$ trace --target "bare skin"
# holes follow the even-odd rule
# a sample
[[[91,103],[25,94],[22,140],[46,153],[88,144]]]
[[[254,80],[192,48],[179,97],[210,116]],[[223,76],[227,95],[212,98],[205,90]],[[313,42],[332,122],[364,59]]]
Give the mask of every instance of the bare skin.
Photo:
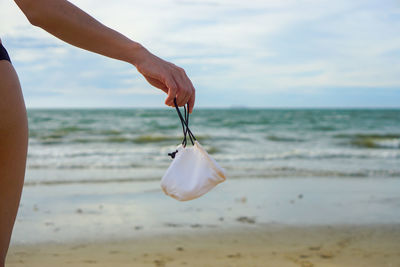
[[[14,0],[32,24],[41,28],[60,39],[70,44],[95,53],[133,64],[150,84],[164,91],[168,95],[165,101],[166,105],[173,107],[175,97],[179,106],[189,105],[191,114],[195,103],[195,90],[190,80],[183,69],[152,54],[140,44],[105,26],[74,5],[64,0]],[[28,141],[28,129],[25,105],[18,77],[11,63],[5,60],[0,60],[0,267],[4,267],[5,261],[20,200],[24,180]]]
[[[41,28],[62,40],[75,46],[112,58],[124,61],[133,64],[149,83],[162,90],[168,94],[164,104],[173,107],[174,105],[173,100],[176,96],[178,105],[182,106],[188,103],[192,113],[195,101],[195,90],[190,80],[183,69],[173,64],[163,60],[152,54],[140,44],[131,40],[123,35],[105,26],[69,2],[64,0],[14,0],[32,24]]]
[[[8,248],[14,223],[18,208],[25,174],[25,168],[28,140],[28,132],[26,112],[20,84],[16,73],[13,67],[8,61],[0,60],[0,71],[1,75],[0,84],[0,267],[4,267],[5,258]]]

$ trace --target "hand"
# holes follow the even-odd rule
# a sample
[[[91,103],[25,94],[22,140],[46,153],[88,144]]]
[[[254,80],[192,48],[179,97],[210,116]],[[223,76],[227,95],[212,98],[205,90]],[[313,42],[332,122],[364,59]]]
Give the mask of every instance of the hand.
[[[143,47],[135,56],[135,60],[134,64],[138,70],[150,84],[164,91],[168,95],[164,103],[169,106],[174,107],[174,98],[176,97],[178,106],[183,106],[188,103],[189,107],[189,112],[192,113],[195,101],[195,90],[190,80],[183,69],[152,54]]]

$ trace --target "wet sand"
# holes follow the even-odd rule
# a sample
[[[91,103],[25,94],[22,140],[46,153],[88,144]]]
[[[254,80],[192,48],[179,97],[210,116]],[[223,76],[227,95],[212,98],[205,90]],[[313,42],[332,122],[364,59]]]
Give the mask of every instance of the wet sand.
[[[300,266],[304,267],[321,266],[400,266],[400,224],[385,225],[341,226],[293,226],[278,224],[254,224],[248,219],[246,227],[214,228],[207,228],[200,224],[195,227],[196,231],[180,231],[179,225],[170,225],[171,228],[176,228],[175,234],[161,234],[145,236],[140,236],[136,238],[96,241],[90,242],[50,243],[31,245],[13,245],[10,249],[6,266],[11,267],[28,266],[32,267],[95,266],[203,266]]]
[[[305,225],[400,225],[400,179],[367,179],[313,178],[280,179],[232,179],[220,185],[201,198],[186,202],[179,202],[163,194],[158,182],[112,183],[108,184],[83,184],[48,186],[25,186],[12,240],[13,245],[33,244],[54,242],[61,243],[129,239],[164,234],[175,234],[179,231],[198,231],[197,225],[203,225],[203,229],[213,230],[214,228],[224,230],[251,225],[260,226],[267,224],[290,225],[295,227]]]
[[[400,266],[400,179],[284,178],[278,179],[231,179],[199,199],[187,202],[179,202],[164,195],[159,188],[159,182],[151,182],[26,186],[24,192],[12,239],[12,244],[7,260],[8,267],[27,266],[31,267],[96,266],[104,267],[143,266],[241,266],[245,267],[258,266]]]

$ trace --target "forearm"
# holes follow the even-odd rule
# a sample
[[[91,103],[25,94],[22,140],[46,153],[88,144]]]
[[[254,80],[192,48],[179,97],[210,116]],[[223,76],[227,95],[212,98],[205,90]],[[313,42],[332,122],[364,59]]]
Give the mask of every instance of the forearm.
[[[137,70],[141,73],[150,84],[164,91],[168,95],[165,101],[166,105],[174,107],[174,99],[180,107],[188,103],[191,113],[194,106],[195,98],[195,90],[190,80],[183,69],[152,54],[139,44],[133,41],[121,34],[105,26],[93,18],[77,7],[65,0],[14,0],[25,14],[31,23],[43,29],[62,40],[75,46],[90,51],[112,58],[128,62],[136,66]]]
[[[140,58],[144,49],[140,44],[133,41],[121,34],[107,27],[68,1],[62,0],[14,0],[25,14],[32,24],[45,30],[51,34],[68,43],[86,50],[90,51],[112,58],[125,61],[135,65]]]

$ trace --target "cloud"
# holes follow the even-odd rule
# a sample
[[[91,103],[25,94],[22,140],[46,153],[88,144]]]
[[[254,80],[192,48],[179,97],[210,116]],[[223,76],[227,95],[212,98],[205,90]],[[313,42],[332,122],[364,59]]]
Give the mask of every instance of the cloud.
[[[237,105],[238,100],[249,105],[263,103],[267,106],[277,104],[268,101],[272,95],[285,94],[315,96],[315,101],[309,100],[310,106],[319,103],[321,95],[331,96],[332,88],[342,88],[343,99],[351,98],[355,106],[363,103],[355,94],[361,92],[368,95],[370,99],[384,91],[397,97],[400,89],[400,63],[399,8],[395,1],[311,1],[285,1],[257,0],[249,2],[235,0],[203,1],[174,0],[158,1],[117,0],[104,5],[94,0],[73,0],[74,3],[107,25],[142,43],[156,54],[184,67],[191,78],[197,90],[199,105]],[[0,24],[0,32],[20,74],[28,98],[40,93],[41,105],[48,105],[61,102],[62,98],[90,94],[108,95],[112,106],[130,102],[134,105],[147,104],[158,107],[164,93],[150,87],[131,65],[100,57],[71,47],[30,25],[12,1],[1,1],[0,6],[0,15],[7,23]],[[45,91],[61,101],[50,99],[46,102]],[[285,100],[278,97],[280,106],[288,106]],[[108,102],[105,97],[99,102],[103,105]],[[222,95],[226,101],[216,101]],[[370,106],[371,101],[364,100]]]

